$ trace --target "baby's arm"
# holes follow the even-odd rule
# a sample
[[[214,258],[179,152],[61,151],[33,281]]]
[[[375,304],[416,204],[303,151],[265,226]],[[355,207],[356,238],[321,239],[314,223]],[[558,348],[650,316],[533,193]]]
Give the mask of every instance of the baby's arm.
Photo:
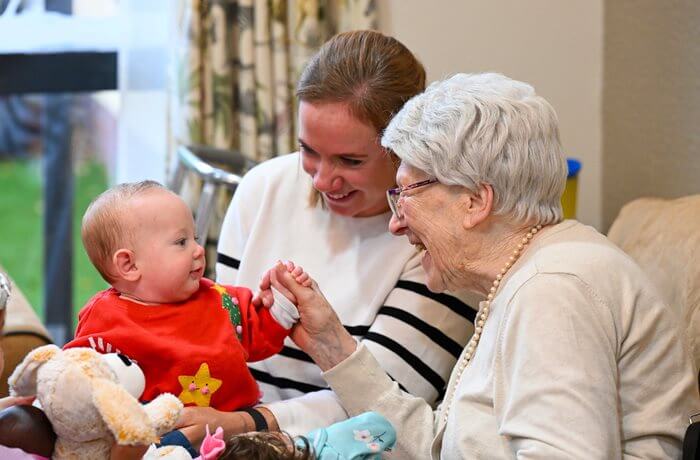
[[[282,348],[284,339],[290,334],[292,328],[298,321],[299,315],[296,305],[296,298],[285,288],[281,286],[277,290],[270,285],[270,274],[274,268],[266,272],[261,283],[261,293],[257,296],[257,300],[249,297],[252,293],[244,288],[232,288],[239,291],[237,295],[237,308],[240,308],[242,322],[241,327],[237,329],[241,343],[248,354],[248,361],[255,361],[266,358],[279,352]],[[295,281],[309,285],[310,279],[304,270],[291,262],[282,265],[293,277]],[[248,291],[247,295],[242,291]]]

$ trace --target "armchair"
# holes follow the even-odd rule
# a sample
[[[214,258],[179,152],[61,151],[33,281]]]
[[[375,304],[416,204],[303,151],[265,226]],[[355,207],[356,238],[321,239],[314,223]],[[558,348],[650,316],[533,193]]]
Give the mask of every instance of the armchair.
[[[0,376],[0,397],[8,396],[8,388],[7,381],[10,374],[27,353],[38,346],[52,343],[50,335],[19,289],[10,279],[11,293],[4,312],[5,315],[4,330],[0,328],[0,332],[5,332],[0,337],[0,347],[4,352],[4,367]]]
[[[635,200],[625,205],[618,215],[608,233],[609,238],[635,260],[656,284],[664,300],[678,316],[681,322],[685,327],[684,332],[697,372],[700,367],[700,195],[693,195],[671,200],[652,198],[643,198]]]
[[[655,283],[667,304],[678,316],[684,328],[683,332],[693,359],[696,373],[700,367],[700,195],[693,195],[671,200],[666,200],[655,198],[641,198],[628,203],[620,212],[609,231],[608,237],[634,259]],[[683,460],[700,458],[700,414],[690,414],[690,423],[685,435],[683,447]]]

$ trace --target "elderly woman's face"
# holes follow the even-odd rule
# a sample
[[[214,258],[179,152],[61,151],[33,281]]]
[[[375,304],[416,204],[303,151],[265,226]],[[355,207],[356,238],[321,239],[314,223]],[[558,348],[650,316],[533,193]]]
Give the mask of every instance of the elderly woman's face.
[[[357,217],[365,217],[377,215],[387,211],[386,190],[394,186],[395,167],[390,156],[380,146],[377,132],[373,127],[359,121],[349,113],[344,103],[309,103],[301,101],[299,108],[299,142],[303,169],[312,177],[314,186],[321,194],[326,204],[331,211],[344,216]]]
[[[427,286],[433,293],[460,287],[460,250],[463,237],[462,217],[459,209],[458,188],[436,184],[402,192],[399,204],[402,217],[392,216],[389,227],[390,231],[396,235],[406,235],[411,243],[419,249],[426,249],[421,262],[427,276]],[[402,164],[397,171],[396,180],[399,187],[405,187],[430,178],[426,173],[415,168]]]

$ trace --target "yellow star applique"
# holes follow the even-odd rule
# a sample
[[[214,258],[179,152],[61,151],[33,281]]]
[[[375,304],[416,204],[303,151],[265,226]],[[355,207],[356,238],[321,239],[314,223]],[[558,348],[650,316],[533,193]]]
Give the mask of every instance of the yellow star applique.
[[[201,407],[206,407],[210,406],[210,401],[212,394],[218,390],[222,384],[222,380],[211,378],[208,363],[202,363],[194,376],[181,375],[177,377],[183,389],[178,398],[185,404],[193,403]]]
[[[220,295],[227,293],[226,289],[222,286],[218,284],[215,284],[211,286],[211,289],[213,289],[217,291]]]

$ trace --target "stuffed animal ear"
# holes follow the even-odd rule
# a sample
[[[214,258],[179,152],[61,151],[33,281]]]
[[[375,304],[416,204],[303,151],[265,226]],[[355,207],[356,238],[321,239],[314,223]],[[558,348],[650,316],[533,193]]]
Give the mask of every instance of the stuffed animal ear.
[[[52,344],[39,347],[29,352],[22,362],[17,366],[11,375],[8,380],[11,396],[33,396],[37,394],[37,373],[40,367],[61,352],[61,349]]]
[[[158,442],[159,438],[146,412],[138,401],[119,385],[106,379],[95,379],[93,383],[93,403],[107,426],[114,436],[119,445],[147,445]]]

